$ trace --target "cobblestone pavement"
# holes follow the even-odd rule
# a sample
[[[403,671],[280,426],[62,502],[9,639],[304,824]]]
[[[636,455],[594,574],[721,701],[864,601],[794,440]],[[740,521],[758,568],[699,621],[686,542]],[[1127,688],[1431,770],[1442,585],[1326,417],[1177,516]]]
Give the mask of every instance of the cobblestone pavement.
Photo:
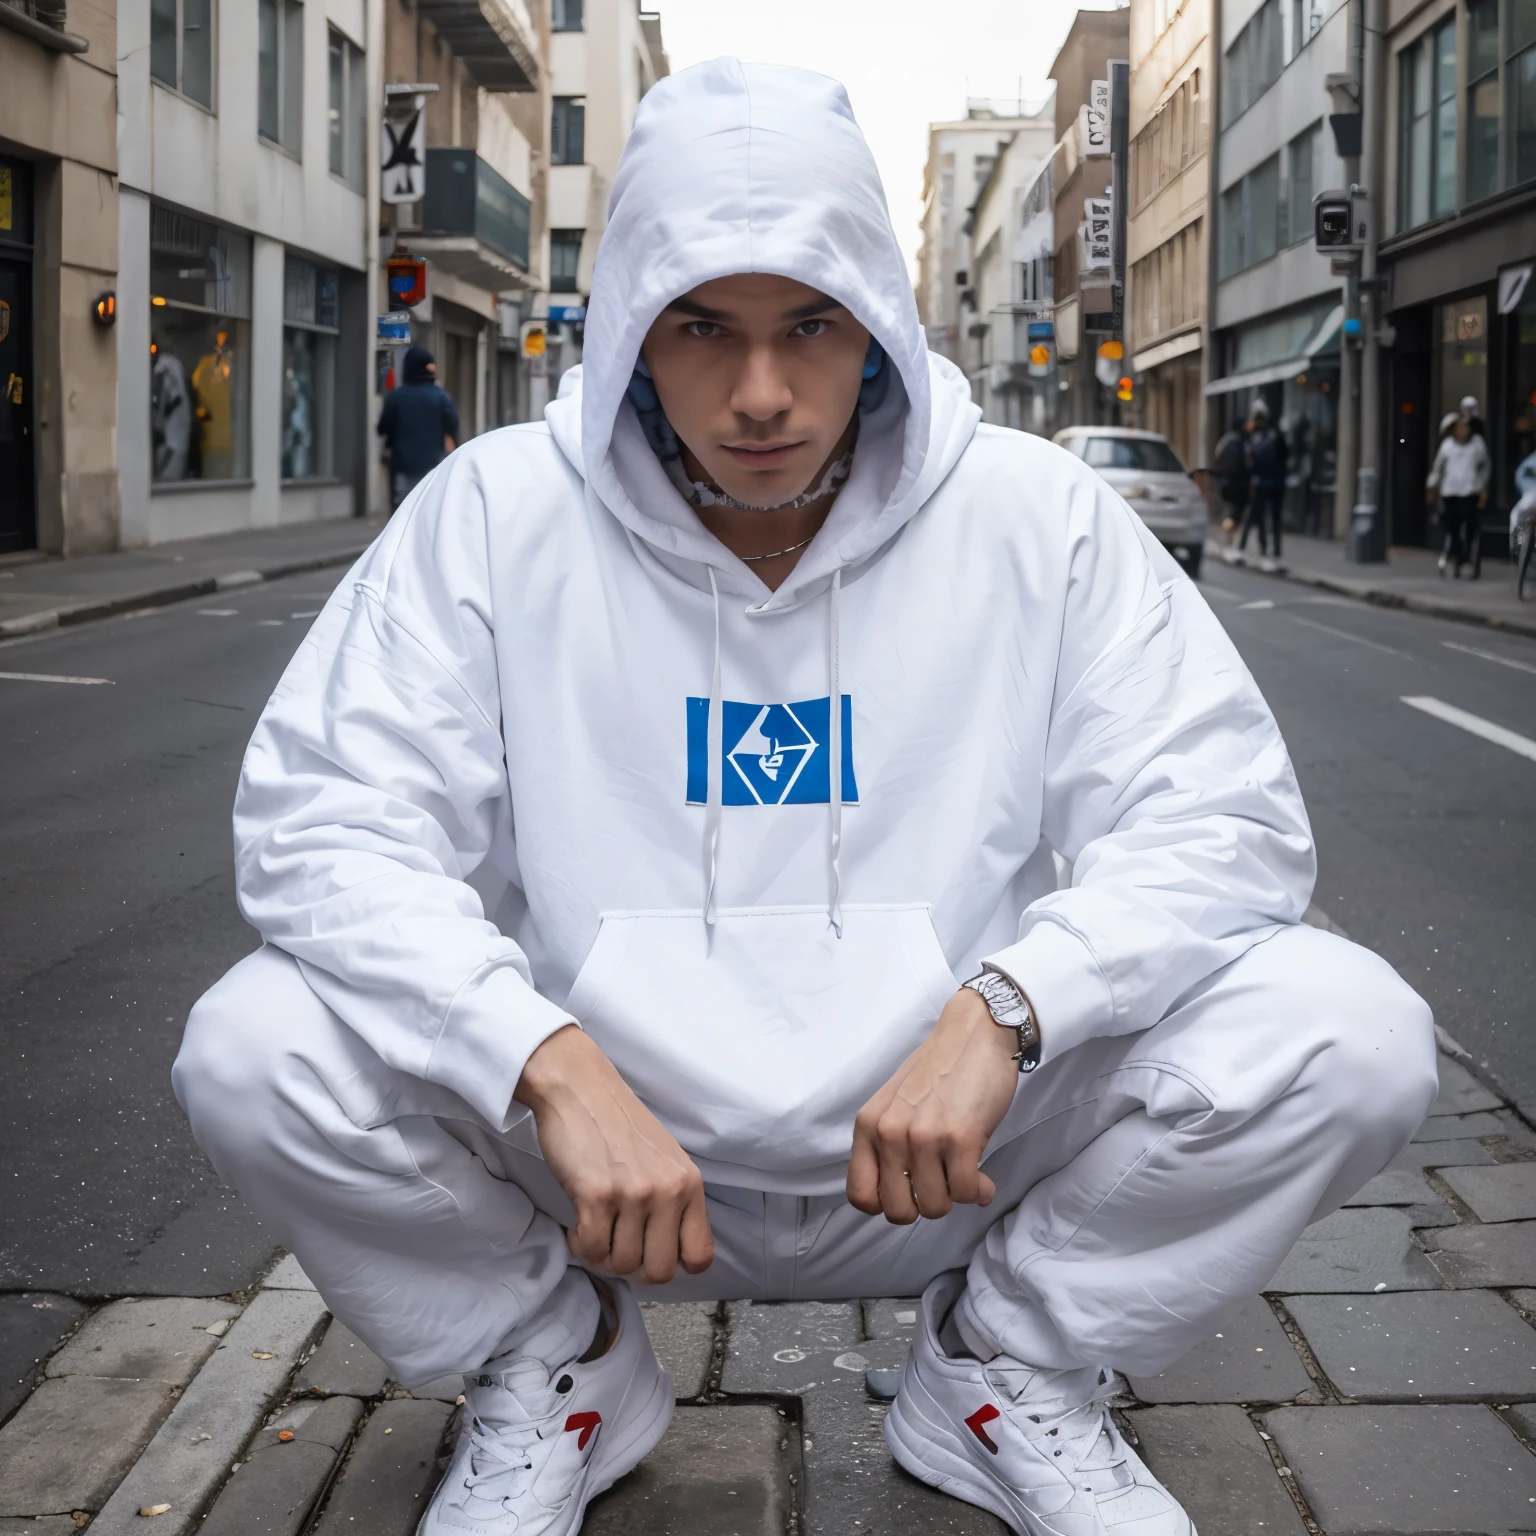
[[[1412,1146],[1342,1210],[1306,1231],[1264,1295],[1234,1313],[1219,1331],[1160,1376],[1128,1382],[1116,1412],[1150,1464],[1187,1506],[1205,1536],[1508,1533],[1536,1531],[1536,1134],[1454,1054],[1443,1055],[1440,1098]],[[409,1394],[387,1379],[386,1367],[329,1315],[295,1261],[283,1258],[255,1291],[230,1297],[120,1298],[91,1308],[65,1295],[8,1293],[0,1307],[0,1536],[92,1529],[101,1536],[277,1536],[411,1536],[455,1429],[458,1377]],[[910,1298],[835,1304],[645,1305],[646,1322],[681,1404],[663,1445],[588,1512],[587,1536],[850,1536],[854,1533],[1003,1536],[997,1520],[910,1480],[890,1463],[878,1431],[886,1406],[870,1392],[865,1373],[899,1366],[916,1320]]]

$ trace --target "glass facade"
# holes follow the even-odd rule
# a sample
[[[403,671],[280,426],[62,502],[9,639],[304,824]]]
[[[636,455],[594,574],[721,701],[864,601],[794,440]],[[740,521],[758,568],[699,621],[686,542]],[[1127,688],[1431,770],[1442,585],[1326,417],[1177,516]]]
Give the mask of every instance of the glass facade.
[[[213,0],[150,0],[150,71],[153,78],[206,107],[213,105]]]
[[[251,248],[249,237],[156,205],[151,208],[151,407],[152,471],[154,482],[241,480],[249,477],[249,339]]]
[[[281,433],[281,473],[283,480],[326,479],[333,477],[335,465],[335,421],[336,357],[340,327],[339,272],[288,254],[285,260]]]
[[[1426,34],[1399,55],[1399,228],[1407,229],[1454,212],[1456,203],[1456,121],[1457,103],[1455,18]]]

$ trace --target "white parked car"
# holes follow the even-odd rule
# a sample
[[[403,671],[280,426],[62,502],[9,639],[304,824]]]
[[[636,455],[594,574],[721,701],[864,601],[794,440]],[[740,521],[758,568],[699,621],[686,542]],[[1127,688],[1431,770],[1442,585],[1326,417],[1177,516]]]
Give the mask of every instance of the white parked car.
[[[1203,496],[1167,439],[1158,433],[1115,427],[1072,426],[1057,433],[1053,439],[1097,471],[1125,499],[1192,578],[1198,578],[1207,530],[1207,507]]]

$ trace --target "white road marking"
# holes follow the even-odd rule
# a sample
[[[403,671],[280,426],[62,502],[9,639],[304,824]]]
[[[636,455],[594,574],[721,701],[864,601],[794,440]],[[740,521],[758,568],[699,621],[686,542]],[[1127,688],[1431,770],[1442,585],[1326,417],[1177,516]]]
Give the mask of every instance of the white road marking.
[[[280,627],[284,621],[277,619],[259,619],[254,622],[259,626],[263,626]]]
[[[204,609],[197,611],[199,616],[222,617],[237,616],[238,610],[228,609]]]
[[[1450,641],[1442,641],[1443,646],[1462,653],[1468,654],[1526,672],[1536,674],[1536,665],[1521,661],[1496,653]]]
[[[1272,599],[1262,599],[1241,604],[1239,609],[1248,611],[1273,609],[1276,605]]]
[[[1402,696],[1401,702],[1462,729],[1483,739],[1502,746],[1536,762],[1536,741],[1476,715],[1429,696]]]
[[[1407,653],[1392,647],[1378,643],[1352,632],[1298,616],[1292,613],[1286,615],[1295,623],[1340,638],[1346,639],[1379,651],[1408,659]]]
[[[0,673],[0,680],[9,680],[48,683],[83,685],[93,685],[112,684],[113,680],[97,677],[43,674],[5,671]]]
[[[322,610],[307,610],[303,611],[297,611],[290,614],[291,620],[298,620],[307,619],[317,616]]]

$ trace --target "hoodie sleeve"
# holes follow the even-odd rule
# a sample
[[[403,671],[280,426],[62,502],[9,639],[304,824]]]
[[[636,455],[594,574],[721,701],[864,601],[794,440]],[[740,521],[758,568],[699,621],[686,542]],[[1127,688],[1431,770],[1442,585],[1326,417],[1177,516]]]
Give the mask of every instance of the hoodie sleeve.
[[[391,1066],[459,1094],[492,1126],[504,1130],[521,1114],[511,1099],[527,1058],[548,1035],[574,1019],[535,992],[524,952],[485,918],[480,899],[465,879],[496,848],[499,863],[512,864],[512,815],[501,733],[497,669],[490,624],[483,500],[474,460],[459,454],[440,468],[343,583],[285,674],[258,724],[244,761],[234,814],[237,890],[242,912],[265,940],[295,956],[315,993]]]
[[[1091,1037],[1128,1033],[1155,1024],[1182,995],[1306,909],[1315,879],[1314,847],[1300,792],[1276,723],[1235,649],[1195,588],[1124,503],[1104,486],[1077,487],[1067,557],[1067,591],[1045,758],[1042,826],[1047,842],[1073,865],[1073,884],[1032,904],[1021,920],[1019,941],[985,962],[1008,975],[1030,998],[1040,1023],[1044,1061]]]

